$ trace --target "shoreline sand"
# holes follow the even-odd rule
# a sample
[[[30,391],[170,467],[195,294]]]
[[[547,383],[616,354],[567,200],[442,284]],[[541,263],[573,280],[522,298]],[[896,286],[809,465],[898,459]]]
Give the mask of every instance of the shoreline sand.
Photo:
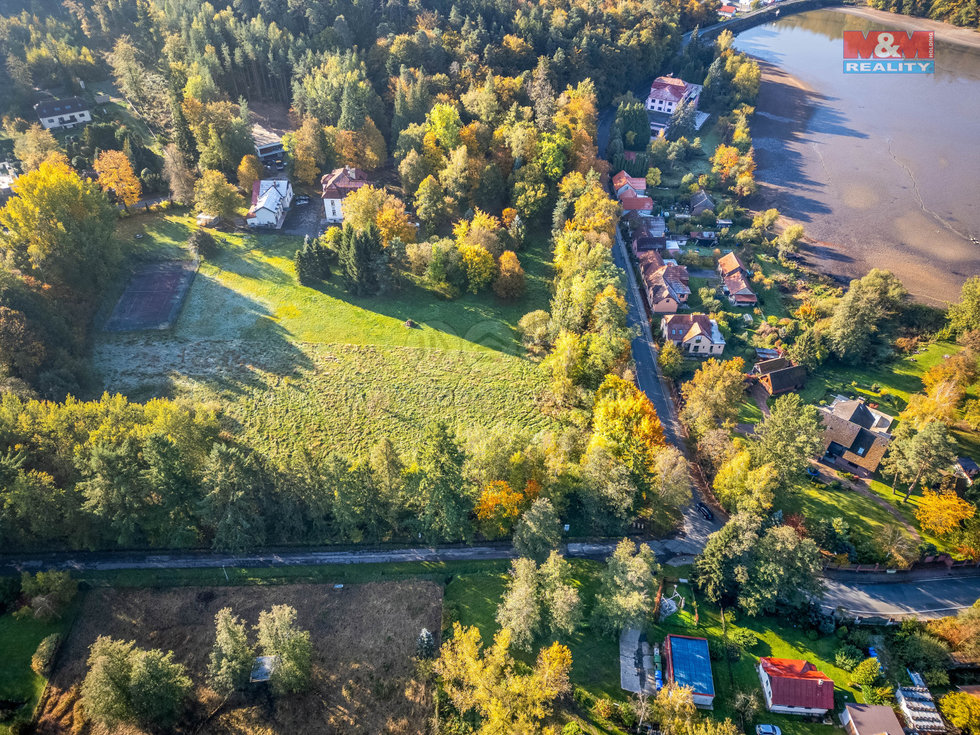
[[[948,42],[980,49],[980,31],[922,17],[905,15],[879,10],[865,6],[843,6],[841,7],[830,7],[826,9],[892,24],[903,30],[927,30],[934,31],[941,40]]]
[[[941,306],[953,298],[966,274],[957,275],[942,269],[926,251],[891,239],[867,238],[857,242],[847,223],[851,195],[814,183],[812,176],[829,175],[823,155],[813,141],[812,118],[829,101],[824,94],[775,64],[754,56],[762,72],[760,93],[752,123],[752,132],[756,145],[758,192],[748,203],[754,211],[774,207],[781,212],[780,225],[803,224],[808,234],[799,255],[807,266],[844,284],[865,274],[873,267],[887,267],[902,279],[911,295],[920,302]],[[937,37],[980,49],[980,33],[921,18],[912,18],[867,8],[834,8],[841,12],[890,23],[903,28],[937,30]],[[806,220],[819,211],[835,214],[841,223],[836,227],[818,226]],[[916,231],[914,241],[927,239],[923,223],[911,223],[908,232]],[[862,217],[876,218],[873,209],[862,207]]]

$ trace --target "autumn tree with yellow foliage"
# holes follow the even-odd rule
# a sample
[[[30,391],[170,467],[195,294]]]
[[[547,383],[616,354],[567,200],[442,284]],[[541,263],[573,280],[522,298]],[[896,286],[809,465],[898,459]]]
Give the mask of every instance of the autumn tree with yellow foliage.
[[[108,150],[101,152],[94,163],[94,168],[98,176],[98,183],[104,192],[112,191],[123,204],[126,209],[138,202],[142,193],[140,181],[136,176],[131,163],[128,158],[122,151]]]
[[[657,455],[666,445],[662,424],[649,398],[632,383],[610,373],[596,393],[593,414],[590,447],[599,446],[606,448],[639,479],[653,471]]]
[[[567,647],[556,643],[540,650],[535,664],[529,674],[519,673],[519,666],[510,653],[511,632],[505,627],[496,635],[492,644],[484,649],[479,629],[473,626],[464,629],[457,621],[453,628],[452,636],[442,646],[435,667],[447,696],[462,716],[475,715],[480,719],[476,732],[485,735],[539,732],[543,721],[550,715],[555,701],[570,692],[571,653]]]
[[[248,195],[250,195],[255,183],[260,180],[264,174],[264,167],[256,155],[250,154],[243,157],[237,169],[237,177],[239,188]]]
[[[62,160],[41,162],[38,168],[21,176],[15,184],[16,195],[0,209],[0,251],[12,266],[43,281],[91,290],[99,287],[105,282],[118,259],[118,249],[114,243],[113,234],[117,213],[95,182],[83,179]]]
[[[940,535],[947,535],[957,530],[963,521],[973,518],[976,514],[976,507],[952,491],[935,492],[931,490],[925,490],[915,512],[916,517],[922,528],[928,532]]]
[[[366,185],[350,193],[344,200],[344,221],[358,231],[366,231],[372,223],[377,227],[382,243],[387,248],[396,237],[404,243],[411,243],[416,241],[416,229],[406,211],[404,203],[397,197],[382,188]]]

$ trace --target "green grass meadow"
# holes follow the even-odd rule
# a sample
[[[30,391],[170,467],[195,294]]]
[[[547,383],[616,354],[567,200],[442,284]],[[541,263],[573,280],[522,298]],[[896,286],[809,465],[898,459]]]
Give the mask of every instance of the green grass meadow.
[[[28,721],[32,718],[34,708],[46,684],[46,680],[31,669],[31,659],[41,640],[54,633],[65,633],[69,627],[76,608],[72,608],[60,621],[43,622],[30,618],[15,618],[11,612],[0,616],[0,649],[4,660],[0,668],[0,700],[25,703],[10,720],[0,723],[0,735],[8,735],[13,723]]]
[[[544,240],[533,241],[519,256],[528,275],[528,292],[517,303],[503,303],[492,294],[466,295],[453,302],[411,283],[395,293],[368,298],[351,297],[336,276],[315,287],[301,286],[295,278],[292,257],[302,239],[278,234],[218,233],[222,246],[219,255],[202,263],[174,328],[165,331],[98,335],[93,360],[106,388],[140,399],[158,395],[187,395],[221,405],[231,430],[262,450],[288,453],[301,446],[360,453],[381,437],[388,436],[403,448],[412,447],[423,425],[435,419],[447,420],[461,434],[478,425],[533,433],[553,425],[536,404],[546,381],[536,364],[525,358],[515,324],[523,314],[548,305],[549,253]],[[194,225],[189,217],[173,214],[138,215],[123,221],[118,234],[140,257],[187,258],[184,245]]]

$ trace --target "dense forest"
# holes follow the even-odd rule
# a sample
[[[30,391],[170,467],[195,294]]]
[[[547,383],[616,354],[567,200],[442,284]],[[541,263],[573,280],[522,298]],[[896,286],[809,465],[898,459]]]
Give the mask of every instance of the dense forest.
[[[236,1],[224,7],[176,0],[97,0],[91,3],[40,1],[12,4],[0,21],[0,82],[6,90],[0,147],[19,166],[18,195],[1,209],[0,333],[4,387],[0,411],[0,543],[5,548],[83,548],[195,546],[235,549],[280,542],[377,541],[423,537],[430,541],[504,537],[523,524],[525,533],[553,533],[559,516],[582,519],[583,531],[615,534],[639,517],[664,529],[690,494],[682,456],[666,446],[654,409],[631,381],[626,306],[610,251],[619,208],[604,190],[608,167],[597,147],[600,108],[619,107],[609,139],[613,158],[647,145],[626,130],[637,103],[628,92],[657,74],[675,71],[707,83],[706,103],[722,112],[755,99],[759,70],[725,44],[692,45],[677,59],[680,33],[713,19],[718,2],[518,2],[513,0],[411,3]],[[296,252],[297,277],[305,284],[338,270],[351,294],[378,295],[407,278],[426,284],[445,298],[491,288],[500,299],[516,298],[525,286],[519,256],[527,233],[553,238],[554,276],[551,310],[531,312],[520,322],[524,340],[551,381],[541,409],[560,417],[564,430],[531,437],[476,432],[462,441],[441,423],[431,425],[414,448],[381,442],[366,457],[302,456],[276,463],[240,443],[223,426],[220,408],[158,398],[142,405],[117,395],[86,402],[70,397],[93,392],[87,366],[88,333],[105,288],[126,267],[126,246],[114,237],[115,221],[144,195],[158,192],[203,211],[235,211],[256,177],[251,106],[288,110],[291,131],[284,136],[289,175],[298,186],[315,185],[321,174],[344,164],[379,173],[392,187],[364,187],[348,202],[346,223]],[[126,99],[135,118],[97,120],[72,135],[54,135],[31,120],[40,91],[84,95],[107,81]],[[751,175],[748,128],[734,159]],[[700,148],[683,138],[670,144],[671,161]],[[214,243],[202,235],[190,244],[204,258]],[[650,161],[669,152],[656,146]]]

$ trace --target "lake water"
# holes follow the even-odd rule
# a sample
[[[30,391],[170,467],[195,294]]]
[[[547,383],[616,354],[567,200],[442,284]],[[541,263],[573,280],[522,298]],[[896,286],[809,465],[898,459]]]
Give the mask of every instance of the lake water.
[[[818,10],[795,15],[745,31],[736,38],[735,47],[768,63],[752,128],[764,204],[804,224],[807,234],[820,242],[805,255],[823,271],[845,278],[858,277],[874,266],[892,270],[918,298],[933,303],[956,299],[962,281],[980,272],[980,236],[980,48],[946,42],[937,32],[935,74],[894,75],[842,73],[842,31],[847,30],[893,30],[906,20],[877,20],[840,10]]]

